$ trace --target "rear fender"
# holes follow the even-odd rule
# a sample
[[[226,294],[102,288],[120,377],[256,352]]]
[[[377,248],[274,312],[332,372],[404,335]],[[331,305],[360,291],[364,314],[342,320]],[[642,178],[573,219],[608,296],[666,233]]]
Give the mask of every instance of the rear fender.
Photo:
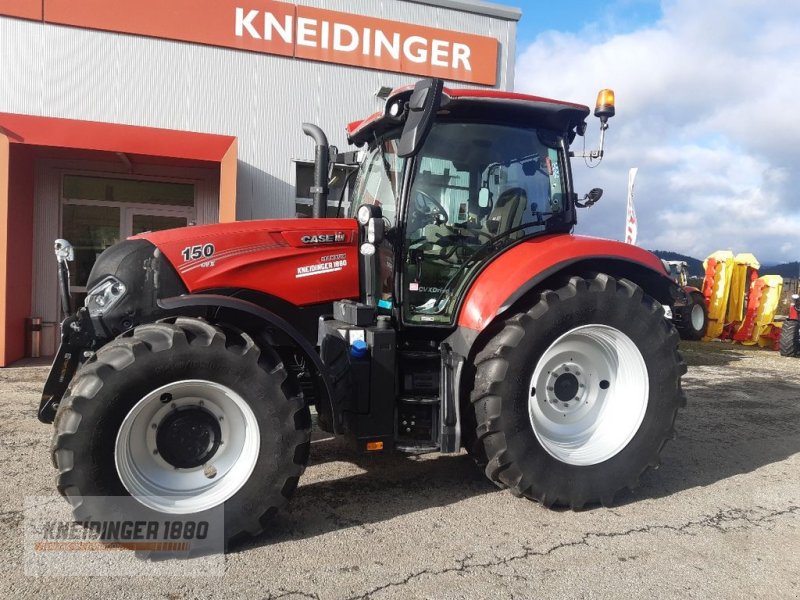
[[[702,291],[699,289],[693,286],[683,286],[683,290],[686,294],[687,295],[698,294],[702,297]]]
[[[457,317],[457,328],[446,340],[454,353],[468,359],[461,378],[456,381],[455,397],[460,399],[462,414],[470,410],[469,396],[474,376],[474,357],[499,328],[492,326],[505,313],[512,313],[530,308],[540,290],[560,287],[570,276],[601,272],[616,278],[626,278],[640,286],[649,295],[663,304],[672,305],[680,293],[679,287],[668,275],[659,259],[651,253],[632,245],[606,240],[561,234],[532,239],[515,245],[495,259],[479,274],[468,290]]]
[[[191,314],[199,316],[207,315],[226,309],[241,317],[231,324],[241,328],[245,331],[253,331],[261,327],[267,327],[279,330],[305,357],[313,367],[326,393],[318,398],[318,410],[327,412],[335,433],[340,433],[341,429],[332,402],[333,388],[325,366],[322,362],[317,351],[303,334],[287,321],[276,314],[260,306],[239,298],[213,294],[192,294],[158,300],[158,306],[168,314]]]
[[[678,287],[667,274],[659,258],[647,251],[632,245],[610,240],[562,234],[556,234],[532,239],[513,246],[494,260],[479,274],[470,287],[460,308],[457,321],[458,326],[479,333],[509,308],[529,301],[532,294],[558,279],[590,272],[603,272],[617,278],[627,278],[643,288],[645,292],[663,304],[672,304],[678,293]]]

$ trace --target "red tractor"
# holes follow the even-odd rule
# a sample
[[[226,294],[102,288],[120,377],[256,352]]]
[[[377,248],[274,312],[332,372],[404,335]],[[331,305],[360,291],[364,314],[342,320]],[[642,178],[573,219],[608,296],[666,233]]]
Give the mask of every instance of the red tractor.
[[[618,491],[635,486],[644,470],[656,466],[684,398],[679,381],[686,368],[677,351],[678,334],[663,310],[679,293],[664,264],[652,254],[629,244],[572,235],[578,208],[596,202],[603,191],[594,189],[582,199],[573,191],[570,144],[586,131],[587,106],[496,90],[445,89],[440,80],[425,80],[387,95],[384,110],[347,127],[349,142],[363,149],[349,209],[342,218],[325,218],[329,149],[324,134],[313,125],[303,127],[317,141],[314,218],[236,222],[140,234],[111,247],[98,258],[89,278],[86,304],[64,320],[60,350],[43,393],[38,418],[55,426],[52,448],[59,491],[73,503],[78,520],[97,512],[100,497],[131,496],[159,519],[197,514],[222,505],[226,540],[260,533],[267,519],[289,500],[308,461],[313,406],[321,429],[349,437],[363,452],[456,453],[465,447],[495,484],[550,507],[612,503]],[[600,159],[607,120],[614,115],[613,93],[605,89],[594,112],[601,120],[601,147],[584,156]]]
[[[679,286],[680,294],[672,306],[673,316],[673,321],[681,337],[687,340],[701,340],[705,334],[708,326],[708,309],[705,299],[701,290],[688,284],[688,264],[684,261],[667,261],[672,278]]]

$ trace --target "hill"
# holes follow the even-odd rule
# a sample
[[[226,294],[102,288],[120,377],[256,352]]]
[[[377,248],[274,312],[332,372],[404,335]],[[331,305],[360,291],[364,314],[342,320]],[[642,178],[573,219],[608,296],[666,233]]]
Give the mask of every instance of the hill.
[[[796,261],[795,262],[785,263],[768,267],[764,266],[759,270],[759,275],[764,275],[773,274],[780,275],[785,278],[797,279],[800,272],[800,262]]]
[[[652,252],[657,256],[662,259],[670,261],[683,261],[687,262],[690,276],[695,276],[700,277],[704,276],[704,270],[701,260],[685,255],[671,251],[653,250]],[[780,275],[785,278],[796,279],[800,276],[800,260],[793,262],[768,266],[764,265],[759,269],[759,275]]]

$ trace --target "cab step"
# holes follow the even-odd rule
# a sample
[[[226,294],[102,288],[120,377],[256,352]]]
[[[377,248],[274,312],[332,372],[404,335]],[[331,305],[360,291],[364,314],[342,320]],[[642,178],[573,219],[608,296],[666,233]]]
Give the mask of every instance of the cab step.
[[[401,403],[413,404],[422,405],[433,405],[439,403],[439,398],[432,396],[402,396],[397,399]]]
[[[440,449],[438,445],[422,444],[408,444],[404,445],[399,443],[395,445],[395,450],[401,452],[409,454],[422,454],[436,452]]]

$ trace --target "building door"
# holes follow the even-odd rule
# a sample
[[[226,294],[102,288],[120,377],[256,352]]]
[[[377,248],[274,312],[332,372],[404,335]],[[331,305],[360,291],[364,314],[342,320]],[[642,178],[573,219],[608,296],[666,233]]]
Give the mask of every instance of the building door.
[[[70,264],[70,277],[74,306],[83,304],[87,290],[86,285],[94,262],[105,249],[125,238],[147,231],[154,231],[186,226],[195,221],[194,185],[190,183],[181,183],[79,175],[64,175],[62,186],[62,204],[61,237],[69,241],[75,249],[75,261]]]

